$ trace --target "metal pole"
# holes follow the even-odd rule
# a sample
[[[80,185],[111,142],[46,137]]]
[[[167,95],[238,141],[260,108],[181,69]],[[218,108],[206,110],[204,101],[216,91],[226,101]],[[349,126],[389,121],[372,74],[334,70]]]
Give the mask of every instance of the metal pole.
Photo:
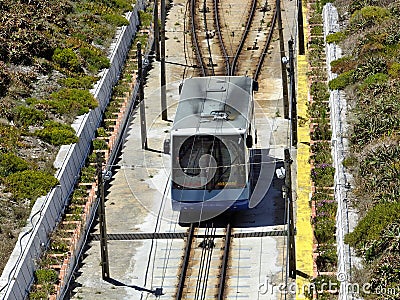
[[[303,20],[302,4],[302,0],[298,0],[298,35],[299,51],[299,55],[304,55],[305,53],[304,35]]]
[[[165,29],[166,13],[166,9],[165,0],[161,0],[161,108],[162,120],[168,120],[167,114],[166,93],[166,76],[165,55]]]
[[[160,51],[159,36],[160,32],[159,31],[159,27],[158,8],[158,0],[154,0],[154,18],[153,16],[154,22],[154,38],[155,48],[156,60],[159,61],[160,61]]]
[[[139,41],[137,44],[138,70],[139,80],[139,94],[140,112],[141,134],[142,149],[146,150],[148,148],[147,143],[147,136],[146,119],[145,113],[144,92],[144,86],[143,88],[144,80],[144,75],[142,63],[141,43]]]
[[[96,153],[97,169],[97,177],[98,185],[97,196],[100,202],[98,208],[99,219],[100,233],[100,241],[101,257],[102,275],[103,281],[110,278],[108,253],[107,242],[106,220],[105,213],[105,204],[104,187],[104,183],[102,173],[102,157],[100,152]]]
[[[286,56],[285,55],[284,42],[283,31],[281,13],[281,9],[280,0],[277,0],[276,3],[278,27],[279,37],[280,52],[281,62],[281,71],[282,83],[283,95],[284,117],[285,119],[289,119],[289,107],[288,88],[287,75],[286,70],[286,66],[284,62]]]
[[[294,57],[293,41],[292,39],[288,41],[289,49],[289,58],[290,76],[291,98],[291,112],[292,142],[292,146],[296,146],[297,144],[297,102],[296,98],[295,79]]]
[[[289,274],[288,274],[290,278],[295,279],[296,277],[296,263],[295,246],[294,213],[293,203],[292,196],[292,187],[291,166],[292,162],[289,149],[285,149],[284,152],[285,161],[284,159],[285,169],[285,177],[286,195],[288,206],[288,214],[287,218],[288,226],[288,242],[289,270]]]

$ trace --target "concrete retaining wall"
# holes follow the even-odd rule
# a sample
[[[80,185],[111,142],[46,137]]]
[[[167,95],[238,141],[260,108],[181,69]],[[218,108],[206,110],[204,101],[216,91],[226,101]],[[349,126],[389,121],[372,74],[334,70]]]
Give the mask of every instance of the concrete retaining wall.
[[[342,300],[355,299],[363,299],[354,294],[356,289],[349,289],[349,286],[354,283],[350,275],[352,266],[356,260],[352,255],[349,245],[344,243],[344,237],[354,225],[350,224],[358,218],[354,211],[348,207],[348,188],[350,176],[346,171],[342,163],[345,158],[345,154],[348,149],[348,139],[346,138],[348,130],[348,125],[346,121],[347,108],[347,104],[344,92],[336,90],[330,92],[330,119],[332,131],[332,156],[334,161],[335,173],[335,178],[334,193],[338,206],[336,218],[336,234],[338,261],[337,272],[337,277],[340,282],[340,289],[338,299]],[[339,24],[339,16],[337,10],[330,2],[323,7],[324,31],[324,38],[330,34],[340,31]],[[328,74],[328,81],[336,78],[338,74],[332,73],[330,63],[342,56],[342,50],[337,44],[326,44],[326,59]]]
[[[109,101],[113,87],[117,82],[139,22],[138,11],[144,9],[144,0],[139,0],[132,11],[126,15],[131,24],[120,28],[111,47],[110,59],[112,65],[101,74],[101,78],[92,91],[99,103],[99,107],[82,116],[78,117],[73,125],[79,138],[79,142],[75,144],[62,146],[58,154],[55,164],[57,169],[56,176],[60,183],[47,195],[38,199],[34,205],[26,226],[20,234],[16,245],[4,270],[0,279],[0,299],[25,299],[34,280],[35,263],[47,245],[49,233],[54,229],[59,220],[78,177],[81,168],[85,161],[97,128],[102,119],[102,115]]]

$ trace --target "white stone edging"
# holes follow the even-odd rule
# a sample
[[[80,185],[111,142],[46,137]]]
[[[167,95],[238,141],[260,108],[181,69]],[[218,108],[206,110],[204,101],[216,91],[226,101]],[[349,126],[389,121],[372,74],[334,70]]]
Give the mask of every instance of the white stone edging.
[[[345,154],[348,147],[348,141],[345,135],[348,130],[346,121],[347,103],[343,92],[336,90],[330,91],[329,105],[330,107],[330,119],[332,131],[332,151],[333,163],[335,168],[334,185],[334,189],[335,199],[338,205],[336,219],[336,235],[338,260],[337,273],[337,277],[341,284],[338,299],[343,300],[356,299],[351,290],[351,270],[352,264],[350,246],[344,243],[344,237],[349,231],[349,209],[347,200],[347,196],[349,187],[349,175],[346,171],[342,163],[345,158]],[[326,43],[326,35],[340,31],[338,11],[330,2],[323,7],[324,34],[326,57],[326,63],[329,81],[337,77],[337,74],[332,73],[330,63],[342,56],[342,51],[340,47],[333,43]]]

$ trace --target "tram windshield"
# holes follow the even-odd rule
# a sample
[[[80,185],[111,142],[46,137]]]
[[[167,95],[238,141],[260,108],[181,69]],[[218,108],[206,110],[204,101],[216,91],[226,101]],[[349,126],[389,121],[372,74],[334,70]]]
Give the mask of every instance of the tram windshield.
[[[173,188],[182,189],[199,189],[212,190],[228,188],[244,188],[246,184],[245,147],[242,135],[230,136],[196,135],[188,137],[175,136],[173,139],[172,150],[173,159],[172,168],[173,166],[172,174]]]

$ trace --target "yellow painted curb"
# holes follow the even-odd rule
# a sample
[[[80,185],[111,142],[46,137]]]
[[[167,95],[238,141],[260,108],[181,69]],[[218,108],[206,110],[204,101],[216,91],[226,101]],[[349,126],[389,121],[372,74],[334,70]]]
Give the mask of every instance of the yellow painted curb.
[[[311,191],[311,183],[309,157],[310,153],[310,144],[309,121],[304,124],[298,124],[298,139],[297,162],[297,177],[296,188],[297,192],[296,211],[296,227],[297,231],[296,238],[296,269],[309,276],[313,276],[313,230],[311,224],[311,219],[312,211],[309,203]],[[307,114],[308,92],[308,80],[307,75],[308,65],[306,55],[297,55],[297,108],[299,119],[308,119]],[[297,286],[296,299],[305,299],[303,292],[303,288],[309,284],[308,280],[300,276],[296,276],[296,284]],[[307,15],[305,7],[303,5],[303,19],[306,20]],[[306,40],[307,42],[307,30],[305,30]],[[303,28],[307,28],[306,23]]]

